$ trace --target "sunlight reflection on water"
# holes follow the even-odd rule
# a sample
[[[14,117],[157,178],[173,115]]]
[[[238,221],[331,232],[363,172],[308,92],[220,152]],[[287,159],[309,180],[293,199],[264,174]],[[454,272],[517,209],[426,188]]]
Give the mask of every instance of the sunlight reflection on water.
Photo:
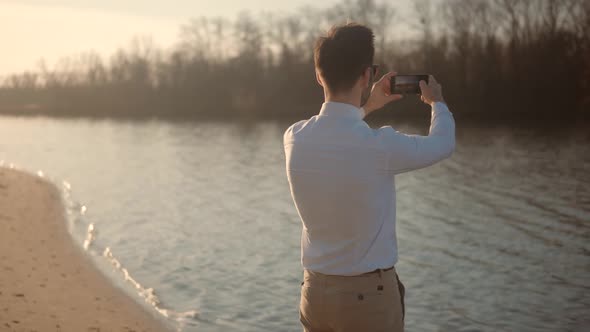
[[[0,160],[43,172],[43,176],[66,180],[85,213],[83,228],[73,232],[81,246],[86,239],[100,267],[121,286],[127,288],[122,268],[140,285],[149,285],[165,308],[177,312],[196,311],[185,319],[184,331],[300,331],[297,310],[300,277],[299,252],[300,223],[290,197],[284,169],[282,134],[289,124],[263,123],[255,124],[146,121],[76,120],[0,117]],[[451,159],[431,168],[398,176],[398,228],[400,259],[397,269],[408,290],[406,325],[409,331],[532,331],[581,330],[590,323],[588,315],[590,282],[590,136],[583,130],[542,136],[531,130],[460,128],[456,152]],[[107,247],[122,267],[118,271],[103,256]],[[400,127],[415,133],[416,128]]]

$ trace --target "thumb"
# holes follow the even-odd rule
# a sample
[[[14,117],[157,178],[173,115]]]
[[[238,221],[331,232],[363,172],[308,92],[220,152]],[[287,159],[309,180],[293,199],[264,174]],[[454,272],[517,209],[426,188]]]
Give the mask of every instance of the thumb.
[[[402,99],[403,97],[403,95],[399,94],[391,94],[393,95],[388,95],[387,98],[387,102],[390,102]]]

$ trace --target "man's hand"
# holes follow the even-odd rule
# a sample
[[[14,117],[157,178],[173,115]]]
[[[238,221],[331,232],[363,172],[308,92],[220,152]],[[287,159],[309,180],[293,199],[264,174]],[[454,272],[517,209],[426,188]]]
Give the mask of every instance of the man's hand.
[[[421,100],[425,103],[431,105],[436,102],[444,102],[442,94],[442,88],[440,84],[435,80],[434,76],[430,75],[428,84],[423,80],[419,82],[422,94],[421,95]]]
[[[379,81],[374,84],[372,88],[371,93],[366,103],[363,107],[367,115],[372,112],[383,107],[388,103],[402,98],[402,95],[396,94],[390,94],[390,78],[397,74],[394,72],[389,72],[382,77]]]

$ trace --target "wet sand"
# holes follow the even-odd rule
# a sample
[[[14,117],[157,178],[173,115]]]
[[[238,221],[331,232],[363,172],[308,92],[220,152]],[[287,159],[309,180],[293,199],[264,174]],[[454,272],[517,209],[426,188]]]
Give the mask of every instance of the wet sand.
[[[168,331],[162,323],[123,292],[112,285],[73,241],[68,231],[63,215],[64,211],[58,190],[51,184],[35,176],[0,167],[0,331],[75,332]]]

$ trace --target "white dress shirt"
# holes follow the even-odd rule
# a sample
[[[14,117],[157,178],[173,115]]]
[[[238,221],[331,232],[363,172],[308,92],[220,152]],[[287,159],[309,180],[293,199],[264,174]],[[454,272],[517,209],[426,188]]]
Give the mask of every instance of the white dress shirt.
[[[286,169],[292,197],[303,225],[301,240],[301,260],[303,268],[324,274],[350,276],[392,266],[397,262],[395,174],[425,167],[450,156],[455,147],[455,125],[453,117],[444,103],[433,104],[429,136],[407,135],[396,131],[389,125],[374,130],[363,121],[364,110],[349,104],[325,102],[319,114],[291,125],[285,132],[283,140],[286,157]]]

